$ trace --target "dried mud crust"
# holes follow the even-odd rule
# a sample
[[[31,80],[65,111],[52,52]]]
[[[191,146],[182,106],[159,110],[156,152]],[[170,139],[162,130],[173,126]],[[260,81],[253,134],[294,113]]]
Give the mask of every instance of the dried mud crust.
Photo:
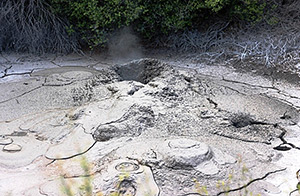
[[[53,94],[59,89],[71,104],[72,108],[60,109],[28,116],[18,121],[11,120],[0,124],[0,129],[6,131],[1,137],[3,143],[23,146],[20,151],[8,154],[3,150],[0,155],[4,160],[20,160],[27,155],[28,143],[16,143],[14,129],[20,129],[21,138],[30,135],[37,145],[35,157],[42,155],[49,159],[63,161],[84,154],[91,157],[97,165],[96,171],[99,178],[99,189],[108,183],[107,188],[118,179],[118,172],[114,170],[116,177],[111,180],[111,172],[106,170],[110,164],[118,159],[134,160],[137,165],[146,167],[150,177],[153,173],[153,187],[158,187],[161,195],[179,195],[193,192],[195,184],[194,178],[201,183],[215,190],[215,182],[227,178],[231,169],[237,169],[236,155],[248,153],[246,159],[254,162],[251,169],[255,168],[256,176],[261,177],[276,168],[272,162],[276,156],[271,144],[273,140],[282,138],[286,131],[284,126],[292,126],[299,122],[299,114],[297,110],[286,102],[274,98],[265,94],[266,89],[255,86],[247,86],[241,84],[201,75],[191,71],[173,67],[154,59],[143,59],[123,65],[92,72],[85,69],[78,69],[74,78],[71,70],[51,74],[51,81],[47,75],[34,76],[49,79],[50,85],[39,87]],[[134,190],[139,191],[141,185],[132,181],[124,181],[120,187],[129,190],[134,184]],[[46,142],[49,146],[45,151],[40,153],[38,146]],[[38,91],[32,91],[30,96],[37,96]],[[12,167],[13,161],[2,163]],[[105,171],[108,175],[102,180]],[[52,98],[60,100],[62,96]],[[14,125],[13,129],[5,128]],[[30,156],[28,162],[33,161]],[[4,109],[7,105],[1,104]],[[78,153],[78,144],[81,149]]]
[[[143,60],[134,61],[115,68],[121,79],[119,80],[126,80],[143,83],[145,85],[139,91],[138,96],[147,97],[154,102],[161,103],[164,108],[164,113],[156,112],[153,105],[132,107],[117,121],[99,125],[93,136],[98,140],[103,142],[116,137],[131,136],[137,137],[150,127],[159,130],[160,135],[166,134],[180,136],[199,136],[203,134],[213,134],[247,142],[256,142],[270,144],[270,142],[281,135],[283,131],[280,125],[292,125],[298,122],[299,118],[298,111],[289,105],[285,103],[262,94],[258,96],[256,87],[245,90],[239,86],[235,86],[221,80],[209,78],[192,73],[179,71],[169,65],[154,59],[141,59]],[[128,95],[135,97],[136,93]],[[284,115],[289,116],[289,118],[283,118]]]
[[[230,66],[233,66],[236,70],[237,71],[243,73],[249,73],[249,72],[253,74],[258,75],[265,77],[274,81],[284,81],[297,85],[300,83],[300,77],[299,70],[294,67],[286,66],[282,65],[282,66],[278,65],[274,66],[267,66],[264,64],[260,64],[260,62],[253,62],[250,60],[245,60],[242,62],[238,62],[230,64]]]

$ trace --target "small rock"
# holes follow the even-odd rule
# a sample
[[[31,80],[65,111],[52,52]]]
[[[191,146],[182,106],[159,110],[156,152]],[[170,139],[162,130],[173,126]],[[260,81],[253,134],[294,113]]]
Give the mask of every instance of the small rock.
[[[21,146],[17,144],[7,144],[9,145],[5,145],[3,148],[3,151],[6,152],[18,152],[22,150],[22,146]]]
[[[0,136],[0,145],[7,145],[12,143],[14,141],[12,139],[5,136]]]

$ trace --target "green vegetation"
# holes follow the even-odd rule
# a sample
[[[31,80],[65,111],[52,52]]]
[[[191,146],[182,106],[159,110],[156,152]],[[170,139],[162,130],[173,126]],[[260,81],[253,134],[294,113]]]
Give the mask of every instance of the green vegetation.
[[[53,8],[55,13],[63,17],[67,17],[70,23],[67,28],[69,33],[79,32],[83,40],[91,46],[97,46],[105,44],[110,35],[114,30],[119,29],[125,26],[132,26],[134,30],[144,37],[149,39],[164,34],[164,35],[188,29],[196,29],[202,25],[208,20],[212,19],[219,14],[229,19],[242,20],[253,22],[262,21],[264,10],[267,6],[266,1],[254,0],[145,0],[101,0],[76,0],[72,1],[66,0],[50,0],[50,3]]]
[[[178,40],[176,36],[182,35],[183,45],[179,42],[174,45],[186,48],[201,49],[203,44],[205,49],[209,46],[214,44],[208,43],[218,39],[218,32],[225,29],[219,25],[223,22],[231,25],[224,25],[229,29],[240,28],[240,26],[234,24],[258,24],[261,22],[265,22],[270,25],[278,24],[281,20],[274,13],[283,8],[281,0],[192,0],[73,0],[7,0],[0,2],[0,38],[0,51],[7,51],[11,50],[19,52],[29,52],[33,53],[58,52],[66,53],[76,51],[82,46],[88,46],[92,48],[100,46],[107,46],[108,41],[116,31],[125,27],[129,27],[144,41],[148,42],[163,37],[167,40],[172,40],[172,36],[175,36],[174,40]],[[240,53],[239,48],[242,44],[238,44],[235,49],[234,53]],[[219,29],[212,31],[217,25]],[[200,35],[203,31],[204,35]],[[291,13],[287,11],[285,13]]]

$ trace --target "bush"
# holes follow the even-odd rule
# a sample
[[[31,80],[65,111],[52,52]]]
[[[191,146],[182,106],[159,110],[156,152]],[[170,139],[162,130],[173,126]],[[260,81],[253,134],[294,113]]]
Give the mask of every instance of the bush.
[[[210,19],[215,19],[218,14],[223,18],[255,22],[263,20],[265,8],[270,9],[269,5],[271,1],[253,0],[133,0],[40,0],[8,0],[0,2],[0,51],[6,50],[23,51],[27,51],[36,53],[51,52],[67,52],[76,50],[79,46],[77,41],[83,41],[91,47],[105,45],[113,32],[126,26],[131,26],[134,31],[138,33],[144,38],[151,39],[162,35],[166,35],[183,32],[187,30],[196,29],[207,25]]]
[[[110,0],[76,0],[72,1],[66,0],[51,0],[51,3],[56,13],[67,17],[71,23],[68,29],[69,33],[77,31],[81,33],[81,38],[91,46],[104,45],[112,32],[125,26],[132,26],[135,31],[139,33],[145,38],[151,38],[166,34],[185,30],[191,28],[195,29],[201,25],[206,20],[215,16],[216,14],[221,13],[229,17],[241,19],[249,21],[258,21],[262,19],[262,13],[267,4],[257,0],[207,0],[203,1],[195,0]]]

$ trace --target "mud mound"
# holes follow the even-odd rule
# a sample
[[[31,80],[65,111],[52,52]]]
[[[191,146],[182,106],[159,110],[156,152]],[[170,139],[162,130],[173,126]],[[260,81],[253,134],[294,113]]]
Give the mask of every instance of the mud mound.
[[[98,127],[94,133],[94,137],[96,141],[106,141],[111,139],[114,138],[133,136],[137,137],[138,136],[148,127],[152,127],[153,126],[154,116],[153,110],[149,107],[145,106],[134,105],[129,108],[129,109],[121,118],[115,121],[114,121],[99,125]]]

